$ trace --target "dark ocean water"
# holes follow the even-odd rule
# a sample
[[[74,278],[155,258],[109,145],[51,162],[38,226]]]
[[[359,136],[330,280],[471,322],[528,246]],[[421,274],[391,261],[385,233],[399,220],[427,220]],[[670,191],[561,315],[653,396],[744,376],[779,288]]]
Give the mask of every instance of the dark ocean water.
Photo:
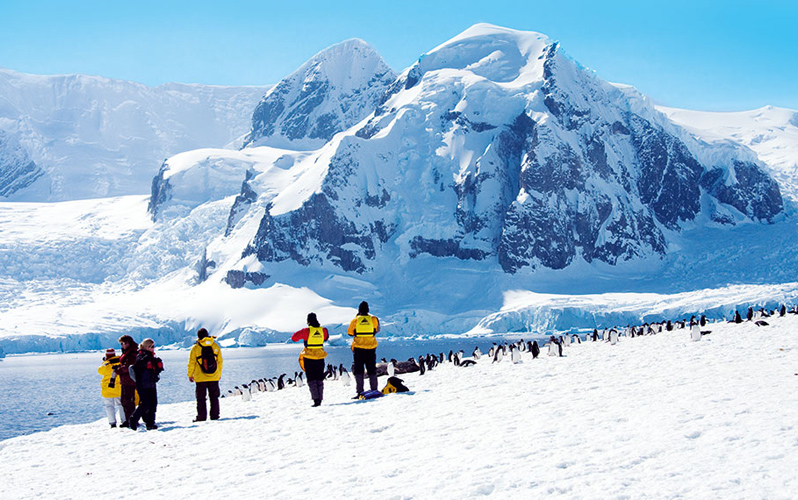
[[[96,370],[102,363],[104,352],[16,355],[0,359],[0,440],[50,429],[61,425],[91,422],[105,417],[100,390],[101,377]],[[302,344],[281,344],[258,348],[237,348],[223,349],[224,367],[220,384],[223,394],[234,387],[255,379],[276,377],[283,373],[292,377],[299,368],[297,360]],[[468,358],[477,345],[484,352],[488,351],[493,342],[514,341],[519,337],[482,337],[484,338],[420,340],[381,340],[377,352],[378,358],[404,360],[429,353],[446,353],[463,349]],[[156,354],[163,359],[165,368],[158,386],[159,405],[194,400],[194,384],[188,381],[186,371],[188,356],[188,350],[156,350]],[[351,351],[347,345],[325,347],[328,353],[327,363],[337,365],[342,364],[349,370],[352,360]],[[529,335],[524,339],[541,341],[542,337]]]

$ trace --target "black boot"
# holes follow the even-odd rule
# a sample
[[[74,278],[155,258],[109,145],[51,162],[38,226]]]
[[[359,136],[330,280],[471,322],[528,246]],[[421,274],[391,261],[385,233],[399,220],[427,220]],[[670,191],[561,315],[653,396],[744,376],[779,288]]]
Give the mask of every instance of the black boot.
[[[316,407],[317,407],[321,405],[321,399],[314,399],[314,404],[311,406]]]
[[[357,396],[358,396],[364,392],[364,374],[356,374],[354,375],[356,382],[356,388]],[[354,398],[357,399],[357,397]]]

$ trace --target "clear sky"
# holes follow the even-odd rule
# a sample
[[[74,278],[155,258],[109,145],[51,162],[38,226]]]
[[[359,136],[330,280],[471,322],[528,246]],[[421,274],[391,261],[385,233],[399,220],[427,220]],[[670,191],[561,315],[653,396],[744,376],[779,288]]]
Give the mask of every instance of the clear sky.
[[[33,74],[92,74],[156,85],[170,81],[225,85],[260,85],[276,83],[322,49],[349,38],[361,38],[373,46],[393,69],[400,71],[413,63],[419,56],[476,23],[486,22],[520,30],[541,32],[560,42],[567,53],[606,80],[634,85],[658,103],[676,107],[707,110],[743,110],[772,105],[798,109],[798,1],[694,1],[457,0],[340,1],[202,0],[118,1],[0,0],[0,67]]]

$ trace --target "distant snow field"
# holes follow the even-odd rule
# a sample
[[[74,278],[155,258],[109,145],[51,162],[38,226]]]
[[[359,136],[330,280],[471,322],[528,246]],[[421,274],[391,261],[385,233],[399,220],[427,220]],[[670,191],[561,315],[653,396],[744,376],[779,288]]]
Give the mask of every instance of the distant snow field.
[[[102,498],[112,490],[114,498],[185,497],[267,498],[492,498],[791,499],[798,490],[798,431],[794,417],[798,409],[797,316],[766,318],[770,325],[716,323],[705,326],[702,341],[692,342],[687,329],[636,338],[621,337],[619,344],[585,342],[567,347],[563,358],[523,354],[522,363],[513,365],[507,357],[496,365],[483,357],[474,367],[462,368],[446,363],[423,375],[401,375],[411,392],[364,402],[350,400],[354,390],[338,381],[327,381],[323,406],[313,409],[306,387],[255,395],[249,403],[237,397],[222,400],[222,420],[195,424],[193,402],[160,406],[157,431],[109,429],[105,420],[64,427],[0,442],[0,458],[6,478],[0,484],[0,498]],[[464,340],[467,356],[472,347]]]

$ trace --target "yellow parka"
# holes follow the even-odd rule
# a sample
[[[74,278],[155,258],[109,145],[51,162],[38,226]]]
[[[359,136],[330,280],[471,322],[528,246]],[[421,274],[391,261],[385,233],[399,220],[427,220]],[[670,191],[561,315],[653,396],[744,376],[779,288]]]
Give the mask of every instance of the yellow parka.
[[[120,362],[119,357],[115,356],[104,361],[102,365],[98,369],[98,374],[102,375],[101,388],[102,397],[107,398],[114,398],[121,397],[121,379],[115,372],[115,368],[119,366]],[[112,379],[113,379],[113,387],[110,387]]]
[[[221,377],[223,365],[223,361],[220,347],[215,341],[215,337],[209,336],[197,341],[193,346],[190,352],[187,369],[187,373],[189,377],[193,377],[195,382],[204,382],[219,381]],[[217,367],[216,371],[210,374],[204,373],[200,366],[202,350],[202,346],[211,346],[216,357]]]
[[[378,318],[370,315],[359,316],[351,321],[350,325],[347,331],[348,335],[354,337],[352,344],[352,349],[356,348],[367,349],[376,349],[378,344],[376,340],[375,336],[379,331],[380,327]]]

